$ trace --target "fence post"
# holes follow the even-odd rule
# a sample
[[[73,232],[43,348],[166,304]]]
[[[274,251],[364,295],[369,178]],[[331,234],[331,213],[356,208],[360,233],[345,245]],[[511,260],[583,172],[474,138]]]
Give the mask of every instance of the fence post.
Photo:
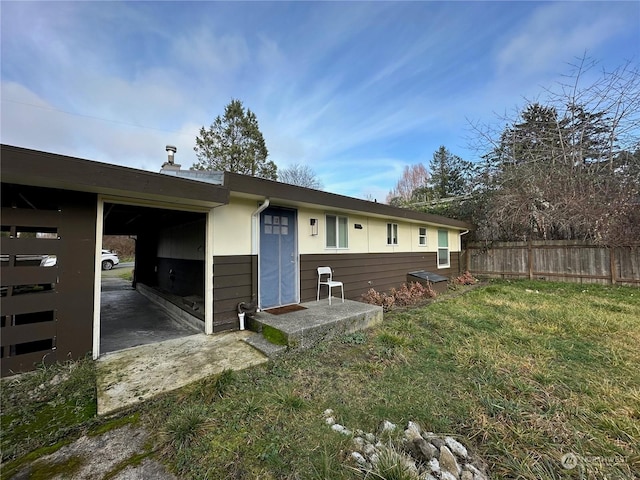
[[[533,262],[532,247],[532,243],[531,236],[529,236],[528,243],[528,276],[529,280],[533,280]]]
[[[612,285],[616,285],[616,278],[615,257],[615,247],[611,247],[609,248],[610,264],[610,280]]]

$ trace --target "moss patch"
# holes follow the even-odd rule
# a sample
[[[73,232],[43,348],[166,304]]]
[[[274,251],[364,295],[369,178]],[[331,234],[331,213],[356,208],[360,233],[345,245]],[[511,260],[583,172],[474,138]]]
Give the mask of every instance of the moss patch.
[[[71,476],[79,470],[85,462],[84,458],[77,456],[73,456],[60,463],[38,462],[32,466],[29,478],[31,480],[44,480],[52,478],[58,475],[63,475],[67,477]]]
[[[280,345],[284,346],[288,345],[287,336],[281,331],[273,327],[264,324],[262,333],[265,339],[272,343],[276,345]]]

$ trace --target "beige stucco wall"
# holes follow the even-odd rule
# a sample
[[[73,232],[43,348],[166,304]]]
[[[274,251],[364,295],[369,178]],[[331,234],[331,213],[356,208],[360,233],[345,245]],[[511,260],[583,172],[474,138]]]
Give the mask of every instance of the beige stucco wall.
[[[438,227],[417,223],[412,223],[391,219],[367,217],[363,215],[346,214],[318,208],[298,207],[297,212],[299,254],[338,253],[352,254],[357,253],[422,252],[436,252],[438,239],[437,233]],[[213,210],[214,226],[214,255],[246,255],[252,252],[252,214],[258,207],[258,201],[234,197],[231,203],[217,208]],[[325,247],[326,229],[325,214],[331,214],[348,217],[348,241],[349,245],[348,249],[330,248]],[[387,223],[398,223],[398,245],[386,245]],[[449,230],[449,247],[451,252],[459,251],[460,240],[458,230]],[[418,244],[419,227],[427,226],[427,245],[423,246]],[[313,217],[317,222],[317,235],[313,235],[310,221]],[[356,224],[362,225],[362,229],[355,229]],[[275,203],[271,206],[281,206]]]
[[[258,207],[258,203],[254,200],[242,199],[233,199],[233,201],[229,204],[218,207],[213,210],[213,216],[214,224],[213,233],[214,237],[213,248],[213,254],[217,256],[232,255],[247,255],[251,254],[252,214]]]

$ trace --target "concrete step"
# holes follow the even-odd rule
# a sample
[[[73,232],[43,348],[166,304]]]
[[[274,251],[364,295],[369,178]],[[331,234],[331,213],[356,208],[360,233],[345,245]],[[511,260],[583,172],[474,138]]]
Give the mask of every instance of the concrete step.
[[[264,311],[255,314],[251,324],[253,329],[262,332],[264,338],[276,344],[286,345],[290,348],[309,348],[323,340],[365,329],[382,321],[383,317],[383,307],[347,300],[343,302],[339,299],[334,298],[329,306],[327,298],[317,302],[313,301],[301,304],[305,309],[279,315],[274,315]]]
[[[244,339],[244,341],[265,355],[270,358],[275,358],[280,355],[286,351],[288,347],[285,345],[277,345],[270,342],[260,334],[256,334]]]

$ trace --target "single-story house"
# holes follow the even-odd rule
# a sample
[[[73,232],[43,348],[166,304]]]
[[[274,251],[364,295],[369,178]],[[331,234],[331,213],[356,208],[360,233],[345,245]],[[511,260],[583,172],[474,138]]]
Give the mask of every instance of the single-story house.
[[[471,227],[464,222],[325,192],[233,173],[206,175],[181,170],[173,162],[172,151],[160,174],[115,165],[12,146],[1,145],[1,284],[2,288],[1,319],[2,375],[32,369],[35,362],[53,362],[87,355],[100,356],[101,238],[105,235],[129,235],[136,239],[135,286],[187,301],[176,303],[200,320],[205,334],[240,328],[236,309],[242,301],[262,309],[316,300],[318,266],[332,266],[335,278],[344,283],[345,298],[357,300],[371,287],[382,292],[401,285],[410,271],[427,270],[447,276],[458,274],[461,237]],[[54,267],[41,267],[38,260],[45,255],[56,255],[57,261]],[[202,308],[192,309],[197,302]]]

